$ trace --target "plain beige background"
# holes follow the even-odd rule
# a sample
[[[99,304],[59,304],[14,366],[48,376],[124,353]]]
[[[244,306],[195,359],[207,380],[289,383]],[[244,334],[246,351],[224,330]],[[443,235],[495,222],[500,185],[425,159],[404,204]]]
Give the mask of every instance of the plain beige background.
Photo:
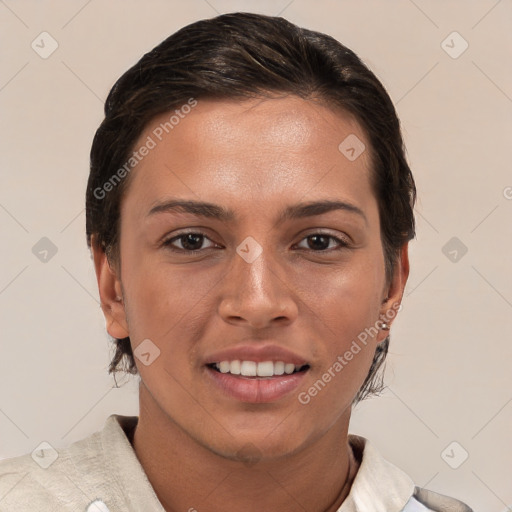
[[[146,52],[183,25],[224,12],[242,10],[282,16],[299,25],[330,34],[355,51],[380,78],[395,103],[401,119],[409,158],[418,185],[417,238],[411,245],[411,273],[402,310],[393,327],[386,377],[389,387],[382,397],[363,402],[355,411],[351,431],[370,438],[388,459],[409,473],[418,485],[461,498],[477,510],[501,512],[512,508],[512,389],[510,320],[512,309],[512,175],[511,171],[512,101],[512,4],[510,0],[453,1],[435,0],[252,1],[200,0],[178,1],[0,1],[0,105],[2,122],[0,140],[0,333],[0,459],[32,451],[43,440],[58,449],[101,428],[108,414],[138,414],[137,380],[119,378],[119,389],[107,372],[111,349],[100,308],[92,263],[86,247],[84,201],[90,144],[102,117],[103,102],[114,81]],[[45,236],[58,251],[42,262],[33,248]],[[46,51],[52,41],[40,33],[47,31],[59,47],[45,59],[30,46],[44,38]]]

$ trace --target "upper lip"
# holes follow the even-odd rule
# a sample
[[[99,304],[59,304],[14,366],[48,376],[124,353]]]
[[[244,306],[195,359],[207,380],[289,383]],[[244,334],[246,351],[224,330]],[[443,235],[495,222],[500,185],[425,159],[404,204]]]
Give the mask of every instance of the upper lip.
[[[223,361],[231,361],[235,360],[261,362],[270,361],[276,362],[281,361],[287,363],[291,363],[297,366],[302,366],[308,364],[304,358],[285,348],[279,345],[258,341],[251,344],[236,345],[214,353],[205,358],[206,365]]]

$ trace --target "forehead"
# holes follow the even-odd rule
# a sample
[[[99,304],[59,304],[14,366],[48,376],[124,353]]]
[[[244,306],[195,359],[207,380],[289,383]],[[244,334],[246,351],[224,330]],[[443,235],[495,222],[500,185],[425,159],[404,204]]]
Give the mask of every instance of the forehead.
[[[281,145],[312,150],[328,144],[337,149],[341,137],[351,134],[357,135],[362,141],[366,137],[359,124],[352,115],[340,109],[329,108],[325,104],[313,99],[305,100],[293,95],[283,97],[234,100],[222,100],[200,99],[192,109],[185,103],[173,111],[162,114],[153,119],[142,133],[141,138],[151,134],[159,141],[171,134],[177,135],[184,141],[199,143],[206,148],[208,144],[215,145],[220,143],[224,146],[238,141],[243,137],[249,142],[267,144],[272,147]]]
[[[328,191],[335,195],[345,194],[364,203],[372,193],[370,185],[370,153],[366,149],[356,158],[347,158],[354,154],[345,152],[347,144],[359,152],[364,148],[369,149],[365,134],[355,119],[341,110],[333,110],[317,102],[292,96],[282,98],[237,100],[200,100],[191,108],[181,108],[159,115],[148,124],[134,146],[134,151],[146,144],[152,147],[135,167],[131,174],[128,196],[135,195],[144,202],[160,199],[161,194],[172,194],[204,199],[224,198],[253,200],[261,204],[279,202],[291,194],[298,198],[305,195],[314,196]]]

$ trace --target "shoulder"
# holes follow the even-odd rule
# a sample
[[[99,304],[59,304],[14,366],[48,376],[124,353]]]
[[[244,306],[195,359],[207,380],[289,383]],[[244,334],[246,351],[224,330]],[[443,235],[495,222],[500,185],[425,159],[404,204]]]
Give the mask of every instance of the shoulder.
[[[340,509],[340,511],[364,510],[368,512],[375,512],[383,510],[397,512],[472,512],[471,508],[456,499],[441,495],[416,486],[413,481],[406,473],[384,458],[372,443],[364,437],[349,434],[348,440],[355,457],[359,462],[359,468],[350,491],[345,509]]]
[[[38,466],[30,454],[0,461],[0,512],[6,512],[10,510],[29,511],[31,506],[41,507],[41,511],[57,510],[60,502],[52,493],[48,484],[58,471],[57,467],[63,464],[56,462],[57,466],[45,470]],[[45,450],[42,457],[50,457],[50,453]]]
[[[83,510],[102,494],[112,493],[116,486],[116,479],[113,471],[109,470],[109,461],[105,451],[105,442],[116,442],[122,432],[116,415],[111,415],[107,420],[102,430],[74,443],[58,451],[49,444],[32,453],[0,461],[0,512],[16,511],[21,512],[37,510],[41,512]]]
[[[473,510],[466,504],[454,498],[439,494],[429,490],[417,487],[416,487],[413,496],[415,500],[426,507],[426,510],[436,512],[473,512]],[[407,512],[406,508],[403,512]],[[415,511],[411,508],[411,512]]]

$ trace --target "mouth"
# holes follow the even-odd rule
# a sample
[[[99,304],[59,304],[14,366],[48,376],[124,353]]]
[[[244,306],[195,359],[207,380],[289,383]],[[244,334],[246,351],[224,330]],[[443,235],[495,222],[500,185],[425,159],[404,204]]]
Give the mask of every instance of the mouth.
[[[291,375],[309,370],[309,364],[295,365],[295,364],[282,361],[267,361],[259,362],[247,360],[226,360],[206,365],[213,370],[223,374],[227,374],[244,378],[264,378],[268,379],[285,375]]]
[[[297,365],[291,362],[279,361],[223,360],[205,365],[208,375],[215,385],[214,388],[226,398],[248,403],[266,403],[275,402],[286,398],[302,383],[310,368],[310,364],[301,364]]]

